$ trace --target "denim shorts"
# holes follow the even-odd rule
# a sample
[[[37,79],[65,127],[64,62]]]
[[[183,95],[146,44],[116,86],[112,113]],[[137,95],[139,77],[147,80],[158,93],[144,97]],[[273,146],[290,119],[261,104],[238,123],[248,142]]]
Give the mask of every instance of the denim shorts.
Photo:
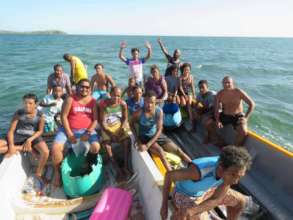
[[[65,144],[67,142],[68,138],[63,127],[61,127],[57,132],[56,136],[55,137],[54,142],[60,144]],[[90,144],[94,143],[95,142],[99,142],[99,138],[96,132],[97,131],[92,131],[90,135],[89,140],[88,140]],[[78,139],[84,134],[86,133],[86,129],[72,129],[72,131],[75,137]]]

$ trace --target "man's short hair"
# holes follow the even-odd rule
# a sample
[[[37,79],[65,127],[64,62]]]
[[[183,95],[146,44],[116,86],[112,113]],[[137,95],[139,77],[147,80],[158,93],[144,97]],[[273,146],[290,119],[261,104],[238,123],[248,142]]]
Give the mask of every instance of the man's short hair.
[[[201,80],[198,82],[198,86],[202,86],[200,85],[205,84],[208,86],[208,81],[206,80]]]
[[[137,48],[132,48],[131,51],[131,53],[133,53],[137,51],[139,54],[140,50]]]
[[[33,99],[35,102],[36,104],[38,101],[38,99],[36,95],[32,93],[27,93],[29,94],[25,94],[23,97],[23,100],[28,99]]]
[[[235,166],[233,167],[244,168],[249,169],[251,165],[252,161],[251,155],[248,152],[244,147],[238,147],[230,145],[231,146],[224,147],[220,155],[219,163],[224,169],[228,169],[230,167]]]
[[[82,78],[84,79],[80,79],[77,84],[79,86],[80,86],[82,82],[88,82],[90,85],[90,80],[86,78]]]
[[[64,60],[69,60],[70,54],[67,53],[63,55]]]
[[[147,93],[144,94],[145,99],[146,98],[156,97],[156,94],[153,90],[149,90],[145,92]]]
[[[179,70],[178,66],[174,64],[172,65],[167,68],[167,71],[171,73],[175,70]]]
[[[96,64],[95,64],[94,68],[96,69],[99,65],[100,66],[104,69],[104,65],[100,63]]]
[[[60,64],[55,64],[53,68],[54,68],[54,72],[55,71],[58,69],[56,68],[60,68],[59,67],[63,69],[62,65]]]

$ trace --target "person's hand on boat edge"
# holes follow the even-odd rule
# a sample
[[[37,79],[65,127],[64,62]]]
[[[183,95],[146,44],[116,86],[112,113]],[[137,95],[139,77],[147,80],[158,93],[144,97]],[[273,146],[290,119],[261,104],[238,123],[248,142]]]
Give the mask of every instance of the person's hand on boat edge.
[[[31,152],[32,150],[32,141],[29,139],[28,139],[24,142],[23,147],[23,151],[26,152]]]
[[[140,144],[138,145],[139,147],[138,146],[139,151],[143,152],[148,150],[148,148],[146,144]]]
[[[168,206],[166,205],[162,205],[160,212],[161,218],[163,220],[167,219],[168,215]]]
[[[216,124],[218,128],[223,128],[223,124],[219,121],[217,121]]]

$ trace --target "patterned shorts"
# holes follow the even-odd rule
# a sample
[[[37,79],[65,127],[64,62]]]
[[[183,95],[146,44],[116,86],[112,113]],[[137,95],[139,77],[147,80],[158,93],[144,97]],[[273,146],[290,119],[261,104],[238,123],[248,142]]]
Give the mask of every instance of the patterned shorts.
[[[174,193],[173,198],[173,202],[175,209],[173,213],[173,215],[171,219],[177,220],[186,219],[190,219],[183,214],[185,213],[180,213],[179,210],[183,208],[184,209],[193,208],[209,198],[214,194],[215,190],[215,188],[208,191],[203,195],[199,197],[189,197],[181,193],[177,192]],[[229,189],[224,197],[219,203],[218,205],[222,205],[226,206],[233,207],[237,206],[240,202],[242,202],[246,200],[246,196],[232,189]],[[192,216],[192,220],[202,220],[209,219],[208,214],[209,213],[205,212],[195,216]]]

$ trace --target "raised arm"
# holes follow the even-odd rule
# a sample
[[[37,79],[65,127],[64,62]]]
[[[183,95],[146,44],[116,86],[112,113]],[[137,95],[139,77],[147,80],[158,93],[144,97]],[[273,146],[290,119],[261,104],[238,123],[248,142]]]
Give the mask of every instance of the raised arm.
[[[200,179],[200,174],[197,168],[193,165],[190,166],[190,167],[178,170],[168,171],[165,176],[164,184],[162,194],[163,192],[163,196],[161,210],[161,214],[162,220],[163,220],[167,219],[168,213],[168,199],[171,187],[172,182],[187,180],[191,180],[196,181]]]
[[[123,42],[121,42],[120,47],[119,56],[120,60],[124,61],[122,62],[127,62],[127,59],[124,55],[124,48],[126,48],[126,44],[123,40]]]
[[[241,97],[248,106],[248,109],[246,113],[245,112],[245,117],[247,120],[250,116],[255,107],[255,103],[249,95],[242,90],[239,90],[241,94]]]
[[[144,57],[144,61],[146,61],[151,57],[152,53],[151,44],[147,41],[146,40],[145,46],[147,49],[147,54],[145,58]]]
[[[158,38],[158,42],[162,51],[166,57],[169,57],[170,56],[166,48],[163,44],[160,38]]]

